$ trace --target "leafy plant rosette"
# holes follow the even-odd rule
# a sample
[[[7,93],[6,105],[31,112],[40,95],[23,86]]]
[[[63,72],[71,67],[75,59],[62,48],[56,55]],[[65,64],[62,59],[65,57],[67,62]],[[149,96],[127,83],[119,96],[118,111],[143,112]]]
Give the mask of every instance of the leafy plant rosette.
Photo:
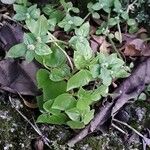
[[[102,98],[107,96],[109,92],[109,87],[111,83],[119,78],[123,78],[128,76],[129,69],[121,58],[115,53],[110,54],[98,52],[94,53],[90,46],[89,40],[90,36],[90,23],[84,19],[76,15],[72,16],[72,14],[78,14],[79,10],[73,6],[71,2],[67,3],[63,1],[60,1],[64,9],[61,11],[52,5],[47,5],[41,10],[35,5],[31,5],[28,3],[14,4],[14,9],[16,12],[14,19],[20,21],[28,31],[24,35],[23,42],[12,47],[7,54],[7,57],[16,58],[21,57],[25,58],[28,62],[35,60],[42,64],[43,68],[38,71],[36,76],[38,88],[42,90],[43,94],[37,98],[39,103],[39,107],[42,113],[37,120],[38,123],[45,123],[61,125],[67,125],[74,129],[84,128],[93,118],[95,113],[94,104],[102,99]],[[104,6],[101,6],[99,1],[95,4],[87,4],[90,10],[89,14],[96,18],[97,18],[101,15],[97,12],[102,9],[108,13],[112,10],[116,11],[122,7],[118,0],[115,0],[113,4],[106,1],[103,1]],[[57,40],[51,32],[55,30],[56,27],[63,28],[67,35],[71,31],[73,35],[68,42]],[[72,59],[65,50],[69,48],[71,49]],[[123,18],[123,12],[119,12],[118,16]],[[110,22],[107,27],[108,29]]]

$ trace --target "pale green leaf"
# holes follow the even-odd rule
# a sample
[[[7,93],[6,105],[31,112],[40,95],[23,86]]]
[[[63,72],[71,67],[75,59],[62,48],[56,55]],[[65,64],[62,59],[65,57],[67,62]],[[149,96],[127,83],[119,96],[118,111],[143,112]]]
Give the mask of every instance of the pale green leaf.
[[[53,109],[65,110],[75,107],[76,103],[76,99],[71,95],[67,93],[63,93],[65,94],[62,94],[55,98],[54,102],[52,106]]]
[[[23,56],[25,56],[25,54],[27,50],[27,48],[25,44],[23,43],[19,43],[21,44],[18,44],[10,48],[7,54],[7,57],[16,58]]]
[[[75,74],[68,80],[67,87],[67,91],[69,91],[69,90],[83,86],[87,84],[92,80],[92,76],[90,72],[91,71],[85,70],[80,70],[79,72]]]

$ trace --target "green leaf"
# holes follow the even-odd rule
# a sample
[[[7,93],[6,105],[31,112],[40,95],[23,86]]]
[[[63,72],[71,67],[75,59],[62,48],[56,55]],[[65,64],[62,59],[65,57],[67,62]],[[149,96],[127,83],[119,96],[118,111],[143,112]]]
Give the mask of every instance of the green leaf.
[[[113,26],[114,26],[118,23],[117,22],[115,18],[110,18],[108,21],[108,25]]]
[[[38,42],[35,47],[35,53],[38,55],[47,55],[51,53],[52,53],[51,49],[48,45],[44,43],[40,43]]]
[[[29,62],[33,61],[34,57],[34,53],[35,55],[34,51],[28,50],[25,55],[25,58],[28,63],[31,63]]]
[[[99,86],[97,89],[94,90],[91,96],[94,101],[96,101],[100,99],[100,95],[104,97],[106,97],[108,93],[108,86],[104,85]]]
[[[22,13],[18,13],[14,15],[13,18],[13,19],[18,21],[22,21],[26,19],[26,15]]]
[[[129,19],[129,15],[128,15],[127,11],[123,11],[121,14],[121,16],[124,20],[128,20]]]
[[[90,27],[89,22],[87,22],[83,24],[79,29],[75,29],[75,33],[77,36],[81,36],[86,37],[89,35]]]
[[[93,78],[97,78],[99,76],[100,72],[100,65],[98,64],[92,64],[94,65],[90,65],[89,68]]]
[[[93,14],[92,12],[92,17],[95,19],[99,19],[100,17],[99,13],[95,12]]]
[[[89,123],[94,117],[94,110],[92,110],[85,112],[85,114],[83,116],[82,122],[83,121],[85,125]]]
[[[46,109],[44,110],[54,115],[58,115],[62,112],[61,111],[57,109],[53,109],[52,107],[52,103],[53,105],[54,100],[50,100],[46,101],[43,105],[43,108]]]
[[[71,120],[76,121],[80,121],[80,111],[75,107],[70,109],[69,109],[64,112],[69,116],[69,117]]]
[[[115,0],[114,3],[115,10],[114,8],[114,10],[118,13],[122,13],[123,12],[122,7],[122,6],[119,0]]]
[[[69,128],[76,129],[81,129],[85,127],[85,126],[83,122],[75,121],[69,121],[68,120],[67,125],[71,127]]]
[[[66,92],[66,85],[67,85],[65,81],[58,82],[54,82],[49,79],[49,71],[48,71],[44,69],[39,69],[41,70],[38,70],[36,77],[38,85],[38,87],[43,89],[43,96],[45,101],[47,100],[56,98],[57,96],[62,94]]]
[[[83,86],[87,84],[92,80],[92,76],[90,72],[91,71],[85,70],[80,70],[79,72],[74,75],[68,80],[67,87],[67,91],[69,91],[69,90]]]
[[[55,124],[59,125],[66,124],[66,123],[68,120],[68,118],[65,114],[61,113],[58,115],[51,115],[44,113],[46,114],[43,114],[38,117],[36,122],[38,123],[42,123]]]
[[[111,74],[110,71],[105,68],[101,68],[100,78],[101,78],[104,85],[109,86],[111,84],[112,80]]]
[[[10,4],[8,5],[15,3],[16,0],[1,0],[1,2],[5,4]]]
[[[33,44],[36,40],[33,34],[31,33],[24,33],[24,35],[23,39],[25,44],[28,45]]]
[[[14,4],[13,6],[15,11],[19,14],[19,13],[24,14],[28,13],[27,12],[27,8],[25,6]]]
[[[43,64],[43,62],[46,66],[53,67],[59,67],[65,63],[67,59],[66,58],[66,57],[62,51],[56,47],[51,47],[52,53],[48,55],[42,56],[38,56],[36,57],[37,61],[38,61]]]
[[[48,31],[48,21],[44,15],[43,15],[39,17],[37,21],[30,19],[31,20],[26,20],[26,24],[29,29],[36,37],[40,37],[46,35],[46,34]]]
[[[61,68],[54,68],[52,71],[51,69],[50,78],[52,81],[62,81],[63,80],[70,75],[70,68],[67,64],[63,64],[65,65],[61,66]]]
[[[85,60],[84,56],[82,55],[81,54],[79,51],[75,51],[74,54],[73,58],[74,62],[76,68],[80,70],[81,69],[83,69],[89,64],[90,60]]]
[[[79,26],[82,25],[82,24],[84,21],[85,20],[80,17],[76,16],[73,16],[75,17],[71,17],[73,18],[71,19],[75,26]]]
[[[90,96],[86,95],[88,96],[83,97],[79,99],[78,98],[77,105],[76,107],[80,110],[86,110],[87,108],[88,106],[89,108],[89,104],[90,106],[93,102],[90,98]]]
[[[93,54],[93,52],[90,46],[89,42],[86,38],[82,37],[75,36],[71,38],[69,42],[75,49],[75,50],[79,51],[77,52],[81,54],[79,55],[83,55],[86,61],[87,60],[88,60],[92,58]]]
[[[145,93],[141,93],[138,98],[138,100],[143,100],[143,101],[147,99],[147,97]]]
[[[93,5],[91,8],[96,11],[99,11],[103,6],[103,4],[99,2],[98,2],[94,4]]]
[[[11,47],[7,54],[7,57],[16,58],[23,56],[25,56],[25,54],[27,50],[27,48],[25,44],[23,43],[21,43],[16,45],[12,47]]]
[[[130,26],[136,26],[137,24],[135,20],[136,19],[128,19],[127,24]]]
[[[37,8],[37,4],[34,5],[30,6],[28,9],[28,13],[30,14],[31,18],[36,19],[38,19],[40,16],[40,12],[41,14],[40,9]]]
[[[75,107],[76,103],[76,99],[71,95],[67,93],[63,93],[65,94],[62,94],[55,98],[54,102],[52,106],[53,109],[65,110]]]

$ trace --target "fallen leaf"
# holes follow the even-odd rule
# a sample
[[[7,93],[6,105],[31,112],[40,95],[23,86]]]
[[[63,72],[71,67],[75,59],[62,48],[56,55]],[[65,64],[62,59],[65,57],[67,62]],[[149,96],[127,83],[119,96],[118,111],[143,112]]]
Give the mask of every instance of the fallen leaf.
[[[123,39],[125,43],[124,47],[123,45],[124,49],[124,54],[127,56],[150,56],[150,45],[147,43],[142,39],[138,38],[135,36],[125,34]]]
[[[39,91],[37,87],[36,80],[36,74],[37,70],[41,67],[36,61],[29,63],[28,63],[24,60],[15,59],[7,58],[8,59],[1,60],[0,63],[0,89],[13,93],[15,93],[17,94],[18,92],[23,95],[29,95],[34,96],[39,95],[40,92]],[[5,24],[0,30],[0,41],[1,51],[8,51],[10,47],[14,45],[23,41],[23,32],[20,26],[16,25]]]

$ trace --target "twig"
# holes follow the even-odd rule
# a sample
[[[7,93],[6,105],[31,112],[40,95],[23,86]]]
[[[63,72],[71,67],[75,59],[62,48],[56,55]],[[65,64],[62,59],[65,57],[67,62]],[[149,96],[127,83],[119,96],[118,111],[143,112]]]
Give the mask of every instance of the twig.
[[[128,135],[128,134],[116,125],[113,123],[112,122],[112,127],[113,127],[122,133],[126,135]]]
[[[118,120],[114,118],[113,117],[113,121],[114,121],[123,125],[127,127],[133,131],[142,138],[143,138],[143,139],[146,143],[146,139],[149,139],[147,138],[138,131],[126,123],[122,121]]]
[[[135,0],[134,2],[129,5],[127,9],[127,13],[130,13],[128,12],[132,9],[133,5],[139,0]]]
[[[91,14],[90,12],[83,18],[84,22]]]
[[[119,58],[122,59],[122,57],[118,51],[114,43],[109,35],[108,34],[108,38],[113,48],[116,52]]]
[[[22,114],[23,113],[19,111],[14,105],[10,96],[9,95],[9,100],[12,105],[19,114],[29,123],[32,127],[42,138],[46,145],[50,148],[52,147],[48,144],[51,143],[47,137],[45,137],[39,129],[40,128],[38,128],[34,125],[32,123],[27,117]]]

